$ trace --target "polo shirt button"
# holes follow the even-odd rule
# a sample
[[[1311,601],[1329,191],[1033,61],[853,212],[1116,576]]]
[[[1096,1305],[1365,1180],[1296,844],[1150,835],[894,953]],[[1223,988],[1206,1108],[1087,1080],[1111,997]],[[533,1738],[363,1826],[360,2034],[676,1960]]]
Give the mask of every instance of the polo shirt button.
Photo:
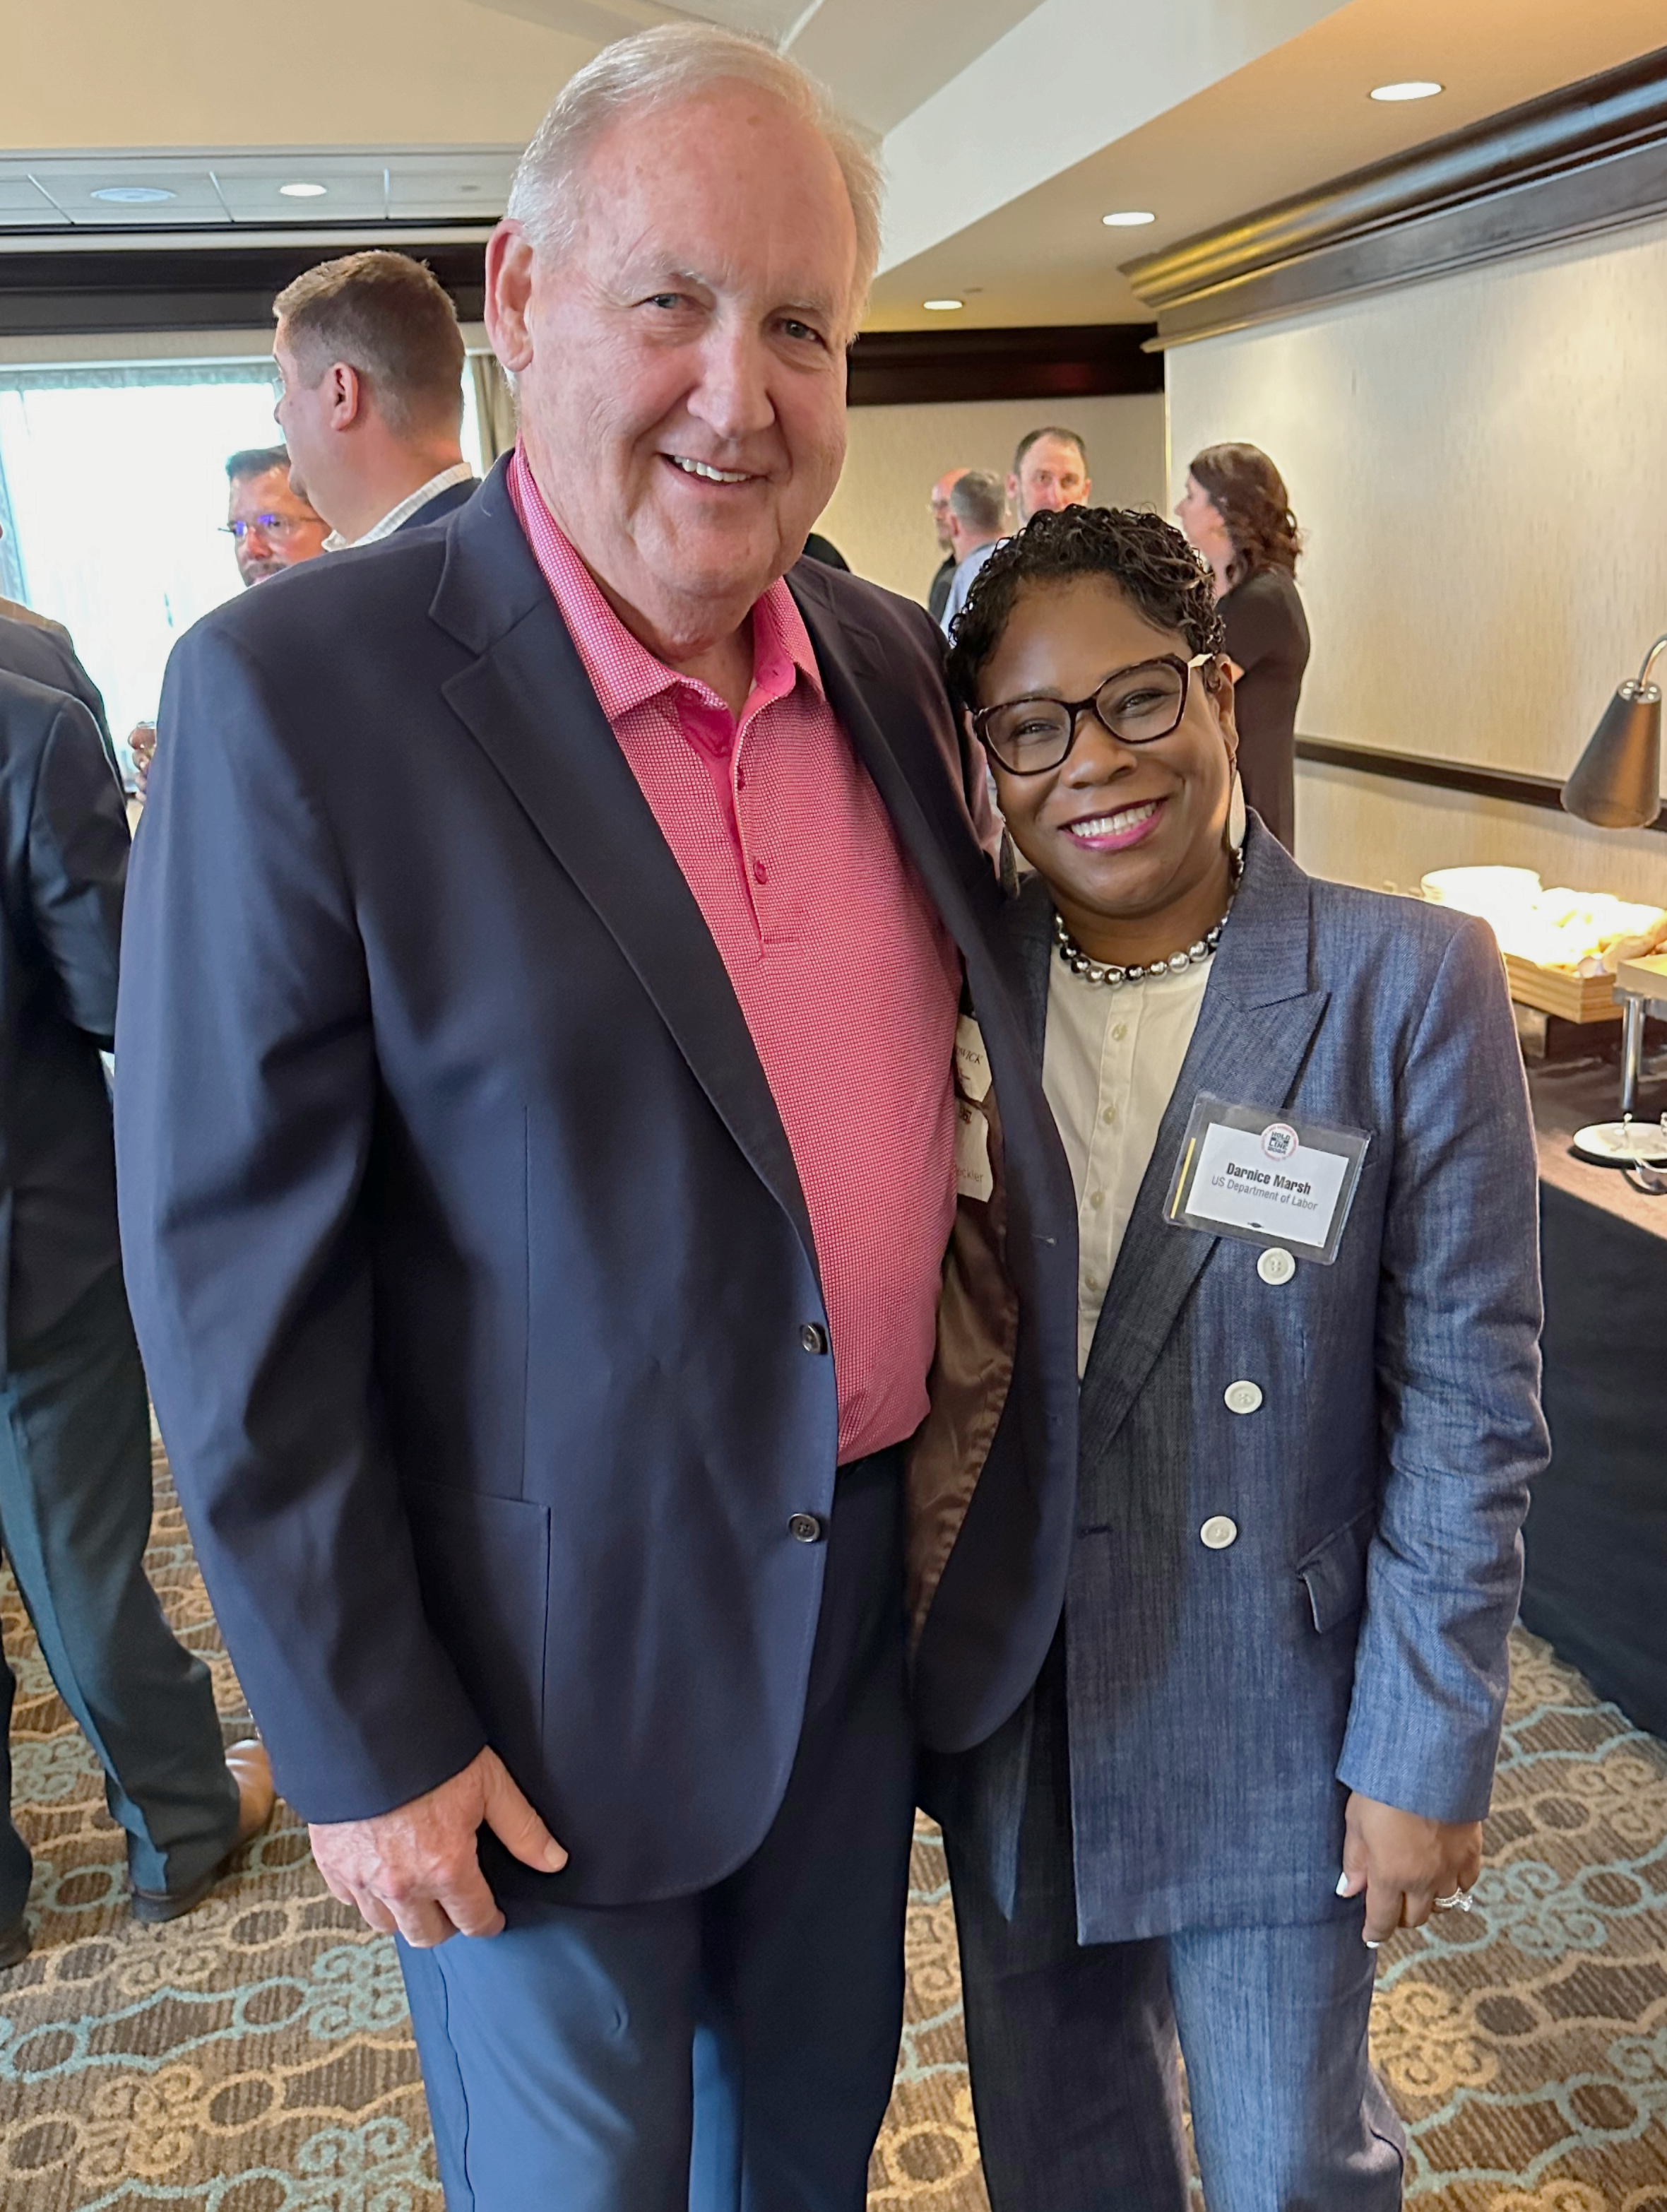
[[[767,884],[768,878],[767,866],[763,860],[760,860],[755,862],[753,872],[756,882],[761,885]]]
[[[1240,1379],[1230,1384],[1224,1394],[1225,1402],[1228,1409],[1235,1414],[1246,1415],[1255,1413],[1264,1404],[1264,1392],[1253,1381]]]
[[[1271,1247],[1262,1251],[1257,1261],[1257,1271],[1260,1279],[1266,1284],[1277,1286],[1289,1282],[1294,1275],[1296,1264],[1292,1255],[1283,1248]]]
[[[795,1513],[791,1516],[787,1524],[788,1533],[797,1541],[808,1545],[821,1541],[824,1533],[824,1524],[820,1517],[809,1513]]]
[[[1200,1539],[1204,1547],[1214,1551],[1221,1551],[1229,1547],[1237,1540],[1239,1531],[1236,1522],[1228,1516],[1215,1516],[1206,1520],[1200,1530]]]
[[[826,1331],[819,1324],[806,1324],[800,1328],[799,1340],[803,1350],[810,1354],[823,1354],[828,1349],[828,1339]]]

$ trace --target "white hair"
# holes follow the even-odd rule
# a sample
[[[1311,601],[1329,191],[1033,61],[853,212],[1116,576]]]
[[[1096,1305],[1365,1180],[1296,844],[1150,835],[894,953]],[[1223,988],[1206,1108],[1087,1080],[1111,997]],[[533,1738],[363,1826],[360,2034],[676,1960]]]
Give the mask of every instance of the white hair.
[[[798,65],[752,37],[703,23],[660,25],[609,45],[569,81],[554,101],[516,168],[506,210],[543,253],[561,253],[573,244],[582,220],[582,172],[590,152],[605,131],[628,112],[680,103],[726,83],[743,83],[771,94],[821,136],[838,163],[854,218],[858,252],[850,321],[854,332],[879,258],[882,183],[874,141],[840,113],[826,88]]]

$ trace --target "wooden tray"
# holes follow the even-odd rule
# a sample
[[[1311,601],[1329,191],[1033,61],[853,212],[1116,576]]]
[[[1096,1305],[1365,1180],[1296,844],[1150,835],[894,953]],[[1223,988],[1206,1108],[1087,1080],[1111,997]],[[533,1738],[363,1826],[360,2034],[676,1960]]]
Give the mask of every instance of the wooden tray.
[[[1582,976],[1566,970],[1546,968],[1506,951],[1503,956],[1512,998],[1518,1002],[1578,1024],[1618,1021],[1622,1012],[1615,997],[1615,978],[1606,972],[1596,976]]]

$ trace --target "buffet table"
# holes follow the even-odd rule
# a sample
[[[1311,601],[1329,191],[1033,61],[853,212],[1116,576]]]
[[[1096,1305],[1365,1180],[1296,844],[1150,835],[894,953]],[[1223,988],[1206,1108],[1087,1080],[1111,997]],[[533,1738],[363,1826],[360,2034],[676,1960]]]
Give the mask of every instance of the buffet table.
[[[1613,1062],[1596,1067],[1530,1067],[1538,1140],[1545,1303],[1545,1407],[1554,1443],[1551,1466],[1536,1489],[1527,1523],[1523,1620],[1640,1726],[1667,1737],[1667,1199],[1636,1193],[1618,1171],[1589,1165],[1570,1154],[1567,1139],[1582,1123],[1615,1117],[1620,1079]],[[1645,1082],[1638,1101],[1640,1118],[1667,1109],[1667,1079]]]

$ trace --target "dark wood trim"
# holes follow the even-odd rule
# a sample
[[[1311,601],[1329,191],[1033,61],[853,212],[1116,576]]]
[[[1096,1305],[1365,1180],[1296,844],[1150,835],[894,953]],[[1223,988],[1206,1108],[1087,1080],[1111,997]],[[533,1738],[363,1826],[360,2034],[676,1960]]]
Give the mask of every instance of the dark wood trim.
[[[946,403],[1014,398],[1059,401],[1090,396],[1161,392],[1164,386],[1162,362],[1149,348],[1156,327],[1150,325],[1091,325],[999,329],[874,331],[858,337],[850,359],[848,396],[852,406]]]
[[[1299,761],[1382,778],[1508,802],[1562,814],[1560,782],[1525,772],[1389,750],[1299,736],[1294,744]],[[1667,836],[1667,811],[1649,828]]]
[[[1632,222],[1667,209],[1667,49],[1663,49],[1223,226],[1127,264],[1123,273],[1159,317],[1158,347],[1186,342]]]
[[[273,296],[294,277],[336,252],[348,252],[373,242],[360,229],[331,244],[320,244],[315,233],[305,245],[108,247],[7,252],[0,241],[0,337],[144,333],[264,327],[270,323]],[[484,246],[438,237],[431,242],[402,242],[396,249],[426,261],[452,295],[461,320],[477,321],[483,307]]]

